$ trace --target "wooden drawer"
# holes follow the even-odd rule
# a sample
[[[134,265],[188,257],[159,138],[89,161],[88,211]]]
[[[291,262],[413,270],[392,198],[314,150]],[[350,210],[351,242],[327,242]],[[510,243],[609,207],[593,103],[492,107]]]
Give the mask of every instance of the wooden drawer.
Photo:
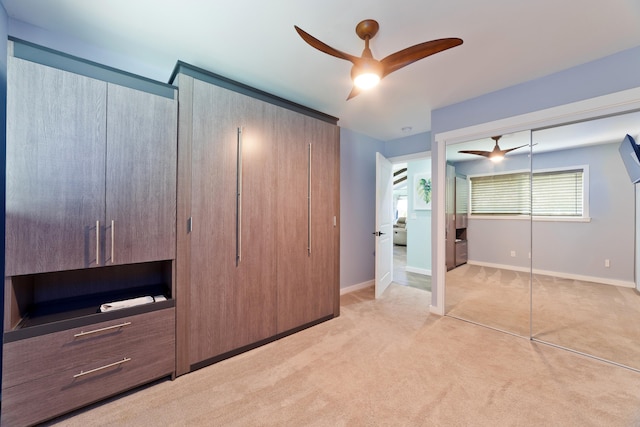
[[[175,369],[175,308],[170,308],[86,327],[18,341],[5,345],[2,406],[2,425],[19,425],[36,423],[91,403],[125,390],[172,373]],[[78,333],[98,330],[130,322],[130,324],[75,337]]]
[[[456,241],[455,244],[455,265],[458,266],[463,264],[467,262],[467,256],[468,258],[467,251],[468,245],[466,240],[462,241]]]
[[[53,371],[72,369],[79,366],[98,364],[105,359],[114,359],[141,341],[149,342],[164,341],[169,333],[173,335],[174,328],[173,319],[175,309],[171,308],[67,330],[4,344],[3,371],[3,388],[7,388],[48,375]]]

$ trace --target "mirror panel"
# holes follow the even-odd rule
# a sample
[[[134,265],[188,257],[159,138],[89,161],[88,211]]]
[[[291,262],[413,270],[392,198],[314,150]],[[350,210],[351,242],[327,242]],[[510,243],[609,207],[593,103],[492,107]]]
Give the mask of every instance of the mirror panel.
[[[640,370],[640,295],[636,287],[636,190],[627,173],[619,151],[619,146],[627,132],[636,137],[640,131],[640,113],[632,113],[535,131],[532,133],[533,149],[532,161],[534,214],[532,224],[532,338]],[[563,196],[536,212],[536,193],[549,193],[556,190]],[[558,175],[563,171],[575,171],[581,176],[561,184]],[[540,175],[540,182],[536,183],[536,175]],[[545,179],[556,183],[541,182]]]
[[[531,224],[529,212],[530,196],[530,148],[531,132],[525,131],[502,136],[497,140],[489,138],[447,146],[446,241],[447,274],[445,280],[445,314],[524,337],[530,336],[530,276]],[[514,149],[506,153],[502,161],[496,162],[485,156],[459,151],[492,151],[497,142],[500,150]]]

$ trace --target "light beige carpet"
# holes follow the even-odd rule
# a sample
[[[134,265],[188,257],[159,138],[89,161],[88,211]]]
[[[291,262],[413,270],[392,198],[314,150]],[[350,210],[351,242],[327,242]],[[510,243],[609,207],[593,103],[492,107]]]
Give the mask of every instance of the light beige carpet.
[[[429,293],[393,283],[380,300],[374,300],[372,288],[343,296],[340,317],[233,358],[183,376],[126,395],[56,422],[66,426],[402,426],[640,426],[640,374],[568,352],[450,318],[428,315]]]
[[[634,289],[543,275],[533,274],[532,333],[535,338],[638,369],[640,368],[640,295]],[[530,302],[529,273],[471,265],[464,265],[446,273],[446,312],[450,315],[529,337]]]

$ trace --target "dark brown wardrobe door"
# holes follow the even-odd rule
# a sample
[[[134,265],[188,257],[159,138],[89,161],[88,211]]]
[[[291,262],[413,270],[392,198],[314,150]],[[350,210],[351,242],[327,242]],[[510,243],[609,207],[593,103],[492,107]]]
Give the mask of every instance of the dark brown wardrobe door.
[[[191,236],[190,324],[189,333],[190,363],[194,364],[272,336],[276,331],[276,199],[275,195],[277,159],[273,138],[275,108],[252,98],[194,79],[193,90],[193,116],[191,196],[191,214],[193,221]],[[240,191],[240,204],[237,196]]]

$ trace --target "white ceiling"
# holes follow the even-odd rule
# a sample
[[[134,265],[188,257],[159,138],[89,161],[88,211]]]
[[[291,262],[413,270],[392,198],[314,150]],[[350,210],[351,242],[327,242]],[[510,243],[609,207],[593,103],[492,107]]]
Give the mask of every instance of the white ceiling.
[[[384,141],[430,130],[430,111],[506,87],[540,77],[640,45],[640,0],[545,0],[525,1],[503,0],[367,0],[324,0],[320,2],[293,0],[102,0],[0,0],[10,17],[117,54],[130,56],[162,72],[160,76],[147,76],[167,81],[176,61],[180,60],[340,118],[339,125]],[[377,88],[346,101],[350,88],[350,63],[324,54],[308,46],[294,31],[294,24],[335,48],[359,56],[364,46],[354,31],[357,22],[368,18],[377,19],[381,29],[371,43],[372,53],[379,59],[408,46],[442,37],[461,37],[463,45],[421,60],[386,77]],[[411,132],[402,132],[402,127],[412,127]]]

